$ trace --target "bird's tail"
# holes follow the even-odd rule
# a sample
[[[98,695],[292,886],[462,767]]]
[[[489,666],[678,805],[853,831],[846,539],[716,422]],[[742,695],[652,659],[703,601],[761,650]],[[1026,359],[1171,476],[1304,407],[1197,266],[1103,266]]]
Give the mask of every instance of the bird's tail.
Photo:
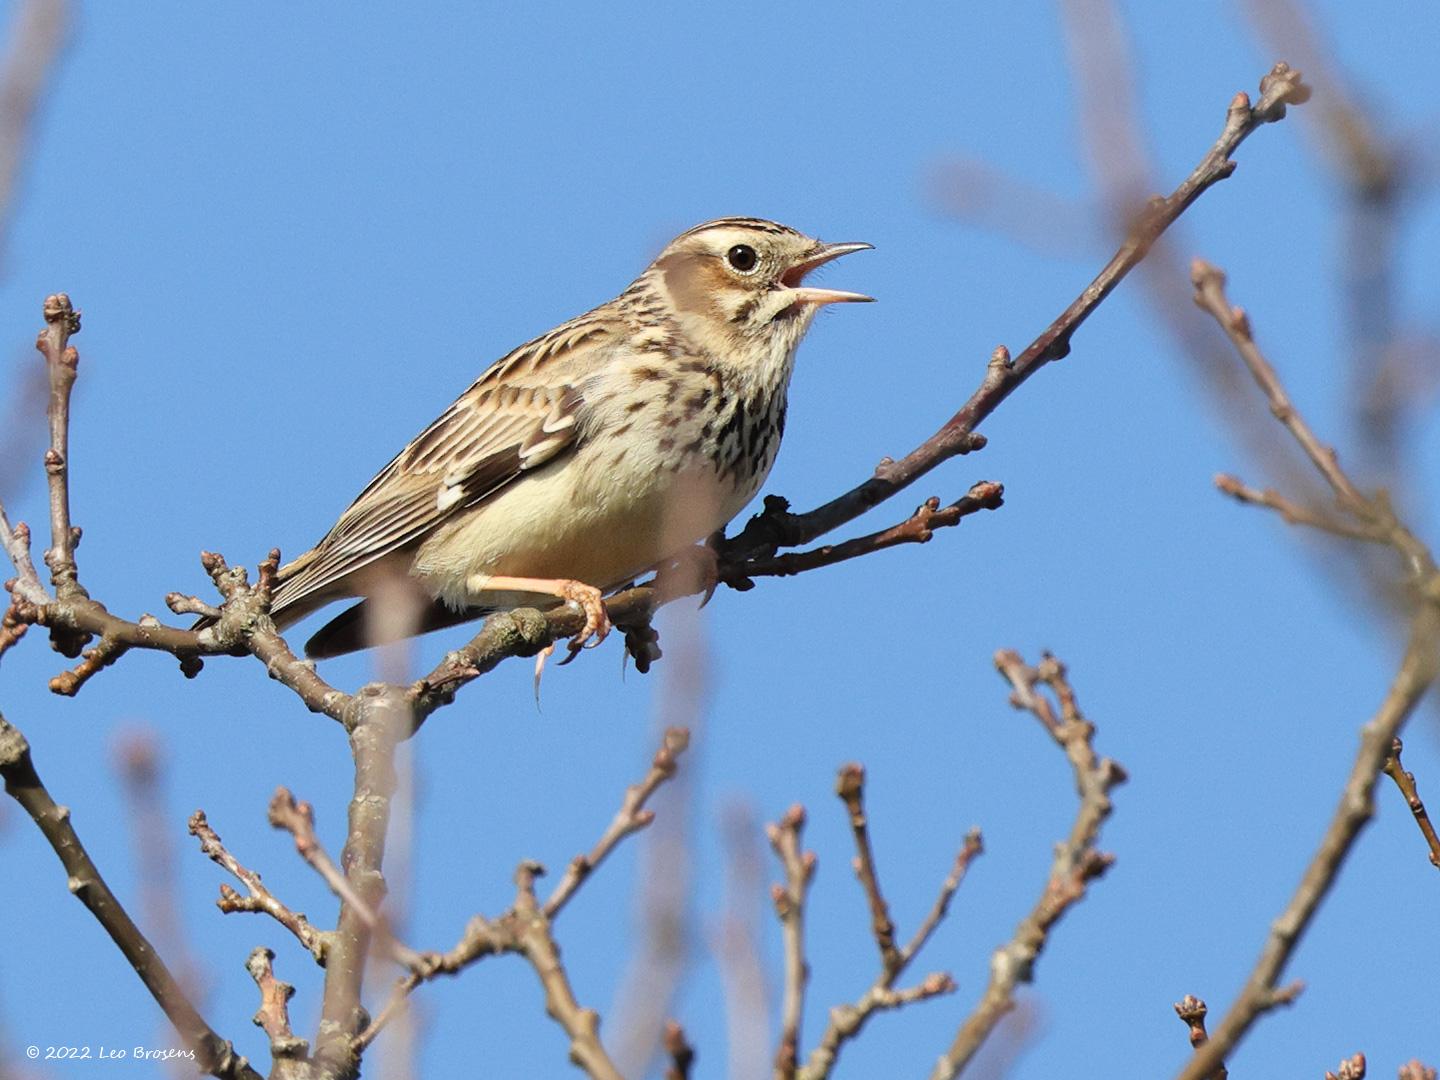
[[[404,619],[386,619],[374,599],[365,599],[353,605],[323,626],[305,645],[305,656],[311,659],[326,659],[463,623],[483,616],[492,609],[474,608],[456,611],[437,600],[429,601],[417,610],[407,611]]]

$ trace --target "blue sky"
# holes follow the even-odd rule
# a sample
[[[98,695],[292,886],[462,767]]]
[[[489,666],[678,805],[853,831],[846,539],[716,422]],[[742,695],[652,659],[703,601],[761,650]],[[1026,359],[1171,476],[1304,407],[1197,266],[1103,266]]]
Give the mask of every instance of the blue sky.
[[[1003,5],[675,7],[315,6],[250,12],[174,3],[85,6],[40,122],[4,257],[0,320],[23,372],[44,294],[64,288],[86,313],[72,447],[82,580],[117,612],[161,611],[166,591],[203,592],[202,547],[253,564],[274,544],[293,555],[315,540],[376,470],[496,356],[618,292],[674,233],[716,215],[766,215],[824,238],[875,243],[825,276],[881,303],[824,312],[801,350],[785,447],[767,487],[806,508],[839,493],[929,434],[974,387],[995,344],[1021,348],[1076,294],[1109,252],[1057,235],[1051,251],[943,213],[931,182],[943,161],[977,159],[1084,208],[1095,193],[1057,6],[1020,0]],[[988,846],[916,971],[951,970],[957,995],[879,1018],[846,1053],[837,1076],[922,1076],[984,988],[988,956],[1032,903],[1075,807],[1066,764],[1034,722],[1010,710],[989,658],[999,646],[1063,657],[1106,753],[1130,770],[1102,844],[1119,862],[1055,933],[1025,999],[1036,1028],[1011,1076],[1154,1075],[1176,1070],[1189,1050],[1170,1003],[1191,992],[1224,1009],[1311,853],[1400,649],[1327,571],[1350,572],[1269,516],[1222,501],[1209,482],[1218,470],[1260,479],[1132,281],[1083,328],[1070,358],[1038,375],[986,424],[987,450],[950,463],[870,519],[888,525],[932,492],[951,499],[982,478],[1006,484],[1006,506],[915,546],[716,599],[699,622],[667,612],[661,634],[708,642],[708,692],[687,766],[691,967],[673,1009],[700,1052],[698,1076],[724,1076],[723,986],[711,948],[722,914],[722,819],[736,806],[765,821],[802,801],[820,868],[811,899],[808,1047],[832,1004],[858,997],[875,968],[833,772],[845,760],[864,761],[881,875],[902,934],[926,911],[966,828],[982,825]],[[191,683],[163,656],[131,655],[68,702],[43,690],[58,661],[37,637],[6,657],[0,709],[31,738],[38,767],[120,895],[138,905],[142,876],[114,763],[116,741],[139,725],[156,732],[166,762],[165,812],[180,883],[163,920],[203,960],[211,1025],[265,1063],[245,953],[270,944],[308,1035],[319,1007],[318,972],[278,926],[213,909],[220,874],[183,833],[196,806],[283,898],[328,924],[332,901],[263,814],[277,783],[312,801],[332,852],[342,844],[350,761],[337,726],[311,716],[249,661],[214,661]],[[595,839],[654,750],[667,667],[622,679],[616,643],[549,674],[537,712],[526,662],[505,665],[431,720],[416,743],[405,937],[416,948],[449,948],[470,914],[504,909],[516,861],[536,857],[556,870]],[[1317,1075],[1360,1048],[1380,1076],[1414,1055],[1436,1062],[1434,872],[1402,801],[1386,788],[1379,813],[1289,971],[1309,984],[1298,1005],[1265,1020],[1231,1063],[1239,1075]],[[1298,114],[1245,145],[1237,172],[1185,215],[1185,250],[1222,264],[1296,399],[1326,436],[1345,444],[1350,412],[1340,292],[1342,195]],[[13,930],[0,969],[0,1053],[12,1062],[31,1045],[171,1046],[158,1011],[79,903],[33,827],[0,807],[0,907]],[[1275,58],[1235,4],[1124,5],[1147,143],[1167,192],[1209,148],[1235,90],[1250,90]],[[503,958],[421,991],[423,1075],[572,1076],[530,970]],[[1440,85],[1430,4],[1316,5],[1329,39],[1392,133],[1428,134],[1432,169]],[[632,843],[586,887],[556,927],[579,997],[609,1015],[635,942],[635,881],[645,844]],[[1414,206],[1399,253],[1402,320],[1434,327],[1435,201]],[[6,505],[34,523],[45,517],[36,417],[24,476],[5,463]],[[1409,732],[1405,761],[1440,802],[1440,755],[1432,709]],[[771,987],[778,990],[780,943],[762,887],[753,895]],[[54,1062],[36,1076],[144,1074],[146,1066]],[[357,657],[324,668],[345,687],[373,674]],[[1435,460],[1435,436],[1418,430],[1412,460]],[[427,668],[447,645],[434,637],[412,654]],[[1437,477],[1412,471],[1417,507]]]

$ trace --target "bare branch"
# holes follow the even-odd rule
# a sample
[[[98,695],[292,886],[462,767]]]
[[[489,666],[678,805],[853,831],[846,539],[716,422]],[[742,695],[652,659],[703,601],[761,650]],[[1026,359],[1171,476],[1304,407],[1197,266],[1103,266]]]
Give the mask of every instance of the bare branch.
[[[1369,506],[1368,501],[1339,466],[1336,451],[1318,438],[1303,417],[1296,411],[1276,373],[1255,344],[1249,319],[1243,308],[1230,305],[1224,291],[1226,278],[1222,271],[1201,259],[1192,262],[1191,274],[1197,305],[1217,320],[1228,335],[1257,384],[1266,396],[1273,414],[1291,434],[1314,466],[1332,489],[1342,510],[1363,519]]]
[[[664,733],[661,744],[644,779],[627,789],[620,810],[590,854],[573,860],[564,878],[546,901],[535,910],[534,880],[545,871],[538,863],[524,863],[517,872],[517,905],[493,922],[478,915],[471,919],[457,945],[444,954],[417,954],[409,972],[395,983],[384,1007],[352,1040],[351,1049],[357,1057],[406,1006],[409,995],[422,983],[441,975],[453,975],[486,956],[513,951],[534,958],[528,950],[531,933],[549,937],[551,923],[583,884],[620,842],[648,824],[653,815],[643,807],[658,787],[675,775],[677,759],[689,745],[689,731],[683,728],[670,728]],[[533,928],[532,923],[543,922],[543,931]],[[583,872],[576,865],[587,859]],[[544,953],[543,941],[535,948]]]
[[[1237,1046],[1257,1018],[1280,1004],[1288,1004],[1299,991],[1299,983],[1282,989],[1278,983],[1292,953],[1374,811],[1374,791],[1401,728],[1440,673],[1440,574],[1428,549],[1401,523],[1382,494],[1366,496],[1340,466],[1336,454],[1317,437],[1290,401],[1277,374],[1255,344],[1248,316],[1226,298],[1223,272],[1197,259],[1192,272],[1197,303],[1220,323],[1282,423],[1335,494],[1338,509],[1349,518],[1382,533],[1400,557],[1417,600],[1404,657],[1376,714],[1361,730],[1360,746],[1333,817],[1290,902],[1272,925],[1260,955],[1242,991],[1211,1036],[1179,1075],[1184,1080],[1201,1080],[1212,1075],[1217,1064]]]
[[[857,850],[854,867],[867,899],[871,917],[870,929],[880,955],[880,973],[856,1002],[833,1007],[819,1042],[797,1074],[800,1080],[826,1080],[832,1073],[844,1044],[858,1036],[873,1014],[953,992],[957,987],[952,977],[946,972],[932,973],[918,985],[897,991],[895,984],[946,914],[951,900],[971,862],[982,850],[979,830],[971,830],[936,901],[910,942],[903,949],[895,946],[895,930],[888,907],[880,891],[877,870],[868,835],[868,823],[863,801],[864,769],[856,763],[841,767],[837,779],[836,791],[846,807]]]
[[[882,968],[886,973],[897,970],[901,963],[901,954],[895,944],[895,928],[881,891],[868,833],[868,822],[863,803],[865,775],[863,765],[852,763],[841,768],[837,777],[836,792],[845,804],[857,851],[854,863],[854,870],[865,893],[871,916],[871,931],[879,951]]]
[[[314,1056],[321,1067],[348,1076],[359,1065],[355,1040],[369,1023],[361,998],[367,959],[386,887],[382,867],[396,781],[393,748],[413,730],[413,719],[397,688],[372,683],[355,696],[359,711],[349,732],[354,771],[353,795],[349,806],[347,838],[341,857],[348,892],[357,902],[342,901],[333,944],[327,959],[320,1027]],[[426,960],[394,943],[389,950],[414,970],[422,970]],[[381,936],[388,946],[395,940],[383,926]]]
[[[569,864],[565,873],[542,907],[546,918],[553,920],[573,896],[575,892],[625,837],[648,827],[655,815],[644,806],[660,786],[675,775],[677,758],[688,748],[690,735],[688,728],[672,727],[666,730],[649,770],[640,783],[627,788],[621,807],[599,840],[589,853],[575,856]]]
[[[938,497],[931,496],[905,520],[891,527],[837,544],[828,544],[803,552],[794,552],[727,565],[721,579],[742,592],[753,584],[750,579],[765,576],[788,576],[849,560],[905,543],[928,543],[936,529],[958,525],[964,518],[980,511],[998,509],[1003,503],[1003,485],[985,480],[974,485],[964,497],[942,508]],[[766,499],[767,508],[785,501],[772,496]]]
[[[1276,511],[1287,524],[1307,526],[1345,538],[1374,543],[1389,544],[1389,538],[1385,532],[1372,525],[1345,520],[1332,514],[1313,510],[1285,497],[1273,489],[1257,490],[1232,475],[1221,474],[1216,476],[1214,482],[1217,489],[1244,504],[1265,507]]]
[[[1209,1037],[1204,1023],[1208,1012],[1206,1002],[1192,995],[1188,995],[1179,1002],[1175,1003],[1174,1008],[1177,1015],[1189,1028],[1189,1040],[1192,1047],[1197,1049],[1207,1041]],[[1205,1080],[1228,1080],[1228,1070],[1221,1061]]]
[[[902,964],[908,964],[924,946],[934,931],[947,915],[951,900],[962,883],[972,861],[984,851],[982,832],[977,828],[972,828],[967,834],[950,872],[944,882],[933,906],[910,941],[901,951]]]
[[[599,1017],[596,1010],[580,1006],[571,987],[556,944],[550,932],[550,923],[535,897],[534,880],[543,870],[537,863],[523,863],[517,872],[517,896],[511,924],[517,939],[514,948],[528,959],[540,980],[545,993],[547,1013],[561,1025],[571,1039],[570,1060],[596,1080],[624,1080],[599,1040]]]
[[[779,821],[767,827],[767,836],[782,865],[786,882],[772,886],[772,900],[781,924],[784,943],[785,970],[780,1042],[775,1061],[775,1080],[789,1080],[796,1076],[805,991],[809,976],[809,967],[805,957],[804,930],[804,908],[809,886],[816,868],[815,853],[801,850],[801,836],[806,819],[804,808],[796,803]]]
[[[1440,839],[1419,796],[1413,775],[1404,769],[1401,760],[1403,745],[1401,739],[1397,737],[1392,740],[1391,750],[1386,759],[1383,770],[1397,786],[1404,797],[1428,846],[1430,863],[1440,870]]]
[[[263,883],[260,875],[244,866],[226,849],[217,833],[210,825],[203,810],[196,810],[187,823],[189,832],[199,840],[201,852],[244,884],[249,895],[242,896],[228,885],[221,885],[217,906],[223,913],[240,912],[262,913],[269,915],[292,933],[323,967],[328,940],[327,935],[310,924],[303,913],[295,912],[275,897]]]
[[[1061,315],[1012,362],[1005,351],[997,349],[980,384],[967,402],[932,436],[898,461],[882,461],[872,478],[814,510],[796,515],[778,506],[751,519],[742,532],[724,545],[727,563],[772,556],[777,547],[792,547],[807,543],[870,510],[951,457],[981,448],[985,441],[975,430],[1003,401],[1040,368],[1069,354],[1071,336],[1148,252],[1158,237],[1207,189],[1234,172],[1233,154],[1246,138],[1264,124],[1282,119],[1288,105],[1306,102],[1310,93],[1297,72],[1279,62],[1261,82],[1261,97],[1253,106],[1247,94],[1237,94],[1230,104],[1222,134],[1199,164],[1169,197],[1153,199],[1127,239],[1103,269]]]
[[[309,1043],[305,1040],[295,1036],[291,1029],[288,1011],[288,1003],[294,993],[294,986],[278,979],[273,972],[274,952],[267,948],[260,947],[252,950],[246,962],[246,968],[256,983],[261,995],[261,1004],[252,1021],[264,1030],[269,1039],[273,1068],[272,1077],[277,1080],[294,1077],[298,1080],[308,1074],[300,1068],[306,1061]]]
[[[1103,875],[1115,860],[1095,848],[1101,826],[1111,811],[1110,790],[1125,780],[1125,772],[1116,762],[1097,757],[1093,749],[1094,727],[1082,716],[1062,664],[1047,654],[1036,668],[1026,664],[1018,654],[1004,649],[995,655],[996,667],[1013,687],[1012,704],[1033,713],[1070,760],[1080,797],[1080,807],[1068,837],[1058,847],[1045,888],[1034,908],[1021,922],[1013,938],[992,955],[990,981],[979,1005],[962,1025],[953,1042],[931,1073],[932,1080],[949,1080],[961,1072],[1004,1015],[1014,1008],[1016,985],[1033,979],[1033,968],[1051,929],[1067,909],[1084,897],[1089,882]],[[1059,704],[1059,715],[1040,689],[1046,686]]]
[[[196,1064],[211,1075],[226,1080],[259,1080],[259,1075],[233,1047],[213,1031],[196,1010],[171,972],[110,890],[72,827],[68,809],[55,803],[35,770],[27,740],[18,729],[0,717],[0,774],[8,794],[22,806],[42,832],[66,870],[70,892],[81,900],[115,943],[187,1045],[194,1049]]]
[[[73,551],[77,540],[71,520],[69,504],[69,406],[79,360],[78,350],[69,345],[69,338],[80,330],[80,313],[74,309],[67,294],[59,293],[47,297],[44,307],[45,329],[38,335],[36,346],[45,359],[50,386],[49,408],[50,446],[45,455],[45,468],[49,482],[51,525],[51,546],[44,558],[51,572],[51,582],[59,599],[87,595],[79,588]]]

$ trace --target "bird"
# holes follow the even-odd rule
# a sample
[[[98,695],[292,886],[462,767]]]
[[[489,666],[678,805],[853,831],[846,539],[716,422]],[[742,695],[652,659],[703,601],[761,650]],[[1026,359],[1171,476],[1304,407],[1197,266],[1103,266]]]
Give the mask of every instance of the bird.
[[[759,218],[731,217],[709,221],[679,234],[619,296],[526,342],[494,363],[370,481],[317,544],[278,570],[270,614],[281,631],[335,600],[361,598],[307,641],[307,658],[325,659],[515,607],[576,603],[586,618],[570,649],[601,642],[610,627],[602,598],[721,529],[757,494],[775,460],[783,432],[795,350],[823,305],[872,300],[866,295],[805,285],[807,274],[841,256],[873,246],[866,243],[824,243],[785,225]]]

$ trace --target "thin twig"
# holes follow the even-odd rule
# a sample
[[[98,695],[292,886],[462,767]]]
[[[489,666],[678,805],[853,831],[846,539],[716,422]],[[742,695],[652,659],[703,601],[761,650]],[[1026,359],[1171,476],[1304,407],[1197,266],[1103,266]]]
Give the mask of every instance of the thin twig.
[[[966,835],[962,846],[955,859],[950,873],[943,883],[935,902],[911,939],[901,951],[902,963],[907,964],[916,956],[948,913],[950,903],[965,877],[970,865],[984,850],[982,832],[977,828],[972,828]]]
[[[1277,512],[1286,523],[1313,528],[1345,538],[1388,545],[1389,539],[1386,533],[1370,524],[1343,519],[1334,515],[1313,510],[1285,497],[1272,488],[1261,490],[1251,487],[1232,475],[1219,473],[1213,481],[1217,489],[1240,503],[1268,508]]]
[[[223,913],[246,912],[267,914],[292,933],[307,951],[323,966],[328,939],[326,934],[311,925],[304,914],[293,910],[276,898],[263,883],[260,875],[241,864],[225,847],[215,830],[210,826],[204,810],[195,810],[188,822],[188,831],[199,840],[201,852],[245,885],[248,895],[242,896],[228,885],[222,884],[217,906]]]
[[[1174,1008],[1177,1015],[1188,1027],[1190,1045],[1196,1050],[1209,1039],[1205,1024],[1208,1008],[1204,1001],[1192,995],[1187,995],[1179,1002],[1175,1003]],[[1228,1071],[1223,1061],[1217,1064],[1213,1073],[1204,1080],[1228,1080]]]
[[[86,595],[79,587],[73,552],[77,539],[71,519],[69,503],[69,421],[70,399],[76,376],[79,359],[78,351],[69,344],[69,338],[81,329],[80,313],[74,309],[67,294],[59,293],[47,297],[43,311],[46,327],[38,336],[36,346],[45,359],[50,386],[49,406],[50,446],[45,455],[45,468],[49,482],[51,527],[51,546],[43,559],[51,572],[51,583],[60,599]]]
[[[1020,923],[1013,938],[993,953],[989,983],[983,996],[931,1073],[932,1080],[949,1080],[961,1072],[1004,1015],[1014,1008],[1016,986],[1033,978],[1033,966],[1047,940],[1049,932],[1065,911],[1085,896],[1089,882],[1103,875],[1115,860],[1095,847],[1101,827],[1111,811],[1110,791],[1126,779],[1124,770],[1110,759],[1098,758],[1093,749],[1094,727],[1081,714],[1063,665],[1048,654],[1037,667],[1028,666],[1017,653],[1003,649],[995,655],[996,666],[1013,688],[1011,704],[1028,711],[1037,718],[1070,760],[1080,798],[1080,806],[1069,836],[1059,845],[1044,890],[1034,908]],[[1059,713],[1040,689],[1049,688],[1059,706]]]
[[[813,549],[748,560],[742,564],[726,564],[720,579],[743,592],[752,578],[767,576],[788,576],[849,560],[906,543],[928,543],[936,529],[958,525],[964,518],[980,511],[998,509],[1003,503],[1003,485],[985,480],[975,484],[965,496],[942,508],[938,497],[931,496],[905,520],[886,529],[836,544],[826,544]],[[770,496],[767,506],[785,502]]]
[[[881,891],[874,856],[869,837],[868,820],[864,807],[865,768],[857,763],[851,763],[839,769],[835,791],[845,805],[857,852],[854,862],[854,870],[866,896],[871,918],[871,932],[879,951],[882,970],[889,974],[901,965],[901,954],[895,943],[895,928]]]
[[[538,864],[523,863],[516,874],[517,896],[511,923],[517,939],[514,948],[528,959],[540,980],[546,999],[547,1012],[570,1036],[570,1060],[595,1080],[624,1080],[600,1042],[598,1012],[579,1005],[559,955],[559,950],[550,931],[550,924],[536,898],[534,886],[535,878],[544,871]]]
[[[308,1074],[302,1069],[307,1059],[308,1041],[293,1034],[288,1013],[288,1004],[294,993],[294,986],[278,979],[273,972],[274,952],[268,948],[256,947],[247,958],[246,967],[261,993],[261,1003],[252,1021],[264,1030],[269,1040],[273,1068],[271,1080],[284,1080],[292,1076],[298,1080]]]
[[[796,1074],[799,1080],[826,1080],[832,1074],[844,1044],[857,1037],[875,1013],[954,992],[956,984],[947,972],[934,972],[917,985],[896,991],[895,984],[943,918],[971,860],[982,851],[979,830],[971,830],[932,908],[909,943],[903,949],[895,946],[895,928],[879,887],[878,874],[868,835],[868,821],[864,807],[864,767],[853,763],[840,768],[835,791],[845,805],[857,851],[853,866],[867,899],[871,918],[870,930],[880,955],[880,973],[856,1002],[833,1007],[819,1042]]]
[[[1440,870],[1440,838],[1418,793],[1413,774],[1404,769],[1401,760],[1403,745],[1400,737],[1395,737],[1392,742],[1391,750],[1386,759],[1383,769],[1396,785],[1405,799],[1427,844],[1429,851],[1429,862]]]
[[[666,730],[646,776],[637,784],[627,788],[620,808],[603,834],[589,853],[575,856],[570,862],[564,875],[544,903],[543,910],[546,918],[553,920],[584,882],[626,837],[647,827],[654,819],[653,811],[645,809],[646,804],[660,786],[675,775],[677,758],[688,748],[690,732],[684,727],[671,727]]]
[[[816,868],[815,853],[802,850],[801,836],[806,819],[805,809],[797,804],[789,809],[780,821],[767,826],[767,836],[784,870],[785,882],[772,886],[772,901],[782,926],[785,968],[780,1041],[775,1060],[774,1074],[777,1080],[791,1080],[796,1076],[805,992],[809,977],[809,966],[805,956],[804,929],[804,909],[809,886]]]

